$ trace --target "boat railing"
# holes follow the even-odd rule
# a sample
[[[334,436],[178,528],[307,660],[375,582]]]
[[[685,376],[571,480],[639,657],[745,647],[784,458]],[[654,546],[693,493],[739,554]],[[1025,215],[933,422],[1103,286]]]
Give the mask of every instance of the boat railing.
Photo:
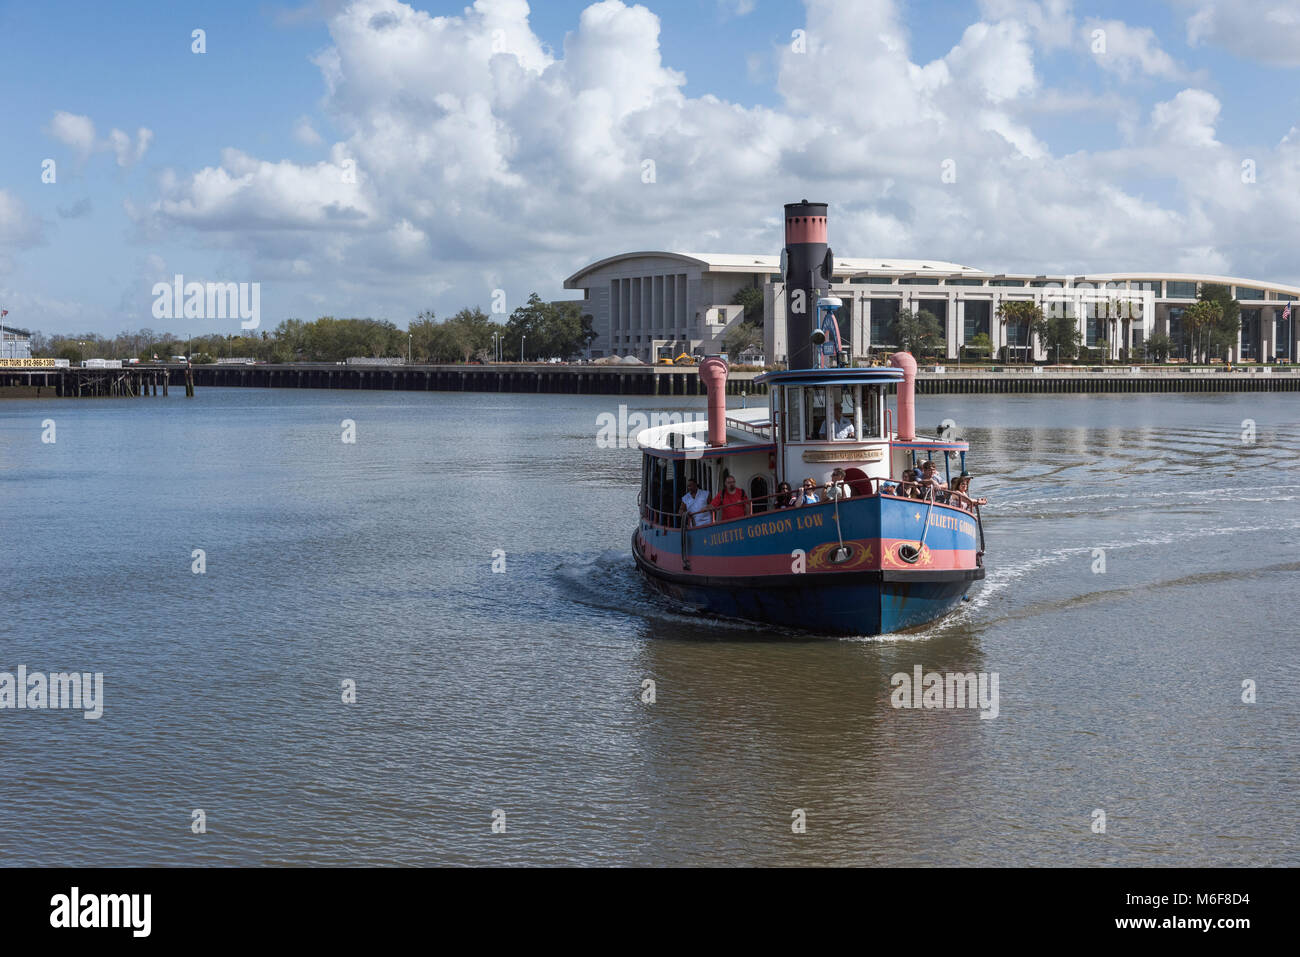
[[[760,425],[729,417],[725,417],[725,423],[727,428],[734,429],[747,432],[763,439],[771,439],[773,435],[771,425]]]
[[[850,489],[849,499],[882,496],[949,506],[973,513],[979,519],[978,506],[973,499],[955,490],[937,489],[932,485],[924,483],[910,483],[892,479],[867,477],[845,481]],[[801,489],[792,489],[791,492],[771,494],[755,498],[747,498],[741,503],[706,508],[688,514],[695,516],[707,514],[711,516],[707,526],[729,523],[758,515],[834,504],[835,500],[822,498],[817,502],[781,506],[777,504],[778,499],[799,498]],[[664,510],[639,502],[643,518],[660,527],[674,529],[681,528],[685,512]],[[717,514],[728,508],[735,508],[737,504],[744,505],[744,515],[723,519]],[[818,490],[819,494],[825,489],[822,485]],[[688,527],[707,527],[693,524]],[[981,550],[983,549],[981,524]],[[888,491],[881,488],[888,484]]]

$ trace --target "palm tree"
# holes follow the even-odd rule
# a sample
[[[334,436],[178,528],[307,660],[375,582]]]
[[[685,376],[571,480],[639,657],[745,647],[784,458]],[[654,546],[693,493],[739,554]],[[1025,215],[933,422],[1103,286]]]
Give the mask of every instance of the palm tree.
[[[1032,362],[1032,339],[1033,335],[1046,336],[1047,322],[1042,309],[1036,302],[1029,300],[1003,300],[998,307],[996,316],[1004,333],[1003,338],[1005,342],[1005,329],[1009,324],[1013,324],[1025,333],[1026,345],[1030,347],[1030,358]]]
[[[1219,304],[1211,301],[1201,300],[1186,308],[1183,314],[1184,329],[1193,335],[1193,347],[1192,362],[1196,362],[1203,351],[1207,360],[1212,329],[1222,319],[1223,309]]]

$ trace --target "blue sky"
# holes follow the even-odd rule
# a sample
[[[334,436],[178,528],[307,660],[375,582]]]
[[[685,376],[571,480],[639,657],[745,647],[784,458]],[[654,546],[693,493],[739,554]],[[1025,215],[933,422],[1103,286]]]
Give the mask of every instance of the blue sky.
[[[841,255],[935,257],[993,269],[1205,271],[1300,283],[1300,267],[1275,238],[1300,209],[1300,17],[1293,2],[1176,0],[1143,4],[1016,0],[897,2],[886,0],[583,2],[480,0],[478,4],[365,0],[293,6],[256,2],[107,4],[57,1],[0,5],[4,149],[0,151],[0,301],[11,323],[48,332],[170,330],[186,321],[151,316],[152,284],[180,272],[192,280],[260,282],[266,327],[290,316],[373,315],[404,324],[422,310],[487,304],[498,287],[513,307],[531,291],[559,298],[563,277],[588,260],[634,248],[777,253],[780,204],[812,194],[832,204],[832,241]],[[333,171],[353,162],[362,182],[340,190]],[[957,184],[939,185],[936,169],[951,157],[960,172]],[[188,320],[208,331],[237,331],[230,320]],[[191,53],[193,29],[205,30],[207,53]],[[1093,28],[1106,30],[1106,52],[1089,49]],[[791,31],[805,30],[810,48],[796,56]],[[57,182],[41,182],[43,160],[57,162]],[[1242,162],[1255,163],[1256,182],[1237,182]],[[646,158],[657,163],[653,184],[640,175]]]

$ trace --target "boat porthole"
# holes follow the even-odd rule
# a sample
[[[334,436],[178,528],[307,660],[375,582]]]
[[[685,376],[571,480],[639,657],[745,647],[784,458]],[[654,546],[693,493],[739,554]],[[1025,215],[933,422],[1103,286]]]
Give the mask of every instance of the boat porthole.
[[[920,551],[916,546],[909,544],[903,544],[898,547],[897,554],[898,558],[909,564],[915,564],[918,560],[920,556]]]
[[[852,546],[846,544],[838,547],[831,553],[829,559],[831,564],[840,565],[850,560],[853,554]]]

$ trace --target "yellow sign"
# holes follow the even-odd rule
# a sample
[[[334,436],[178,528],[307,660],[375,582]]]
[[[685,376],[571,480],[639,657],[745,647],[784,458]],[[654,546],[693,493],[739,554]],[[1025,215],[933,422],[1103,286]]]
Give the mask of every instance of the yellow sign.
[[[846,462],[876,462],[882,460],[884,452],[881,447],[861,449],[850,449],[804,450],[803,455],[803,461],[811,463]]]
[[[820,510],[813,513],[752,523],[747,525],[738,525],[709,534],[705,540],[707,546],[716,546],[779,534],[783,534],[796,530],[819,528],[823,526],[825,516]]]
[[[58,360],[51,358],[0,358],[0,367],[15,368],[52,368],[57,367]]]

